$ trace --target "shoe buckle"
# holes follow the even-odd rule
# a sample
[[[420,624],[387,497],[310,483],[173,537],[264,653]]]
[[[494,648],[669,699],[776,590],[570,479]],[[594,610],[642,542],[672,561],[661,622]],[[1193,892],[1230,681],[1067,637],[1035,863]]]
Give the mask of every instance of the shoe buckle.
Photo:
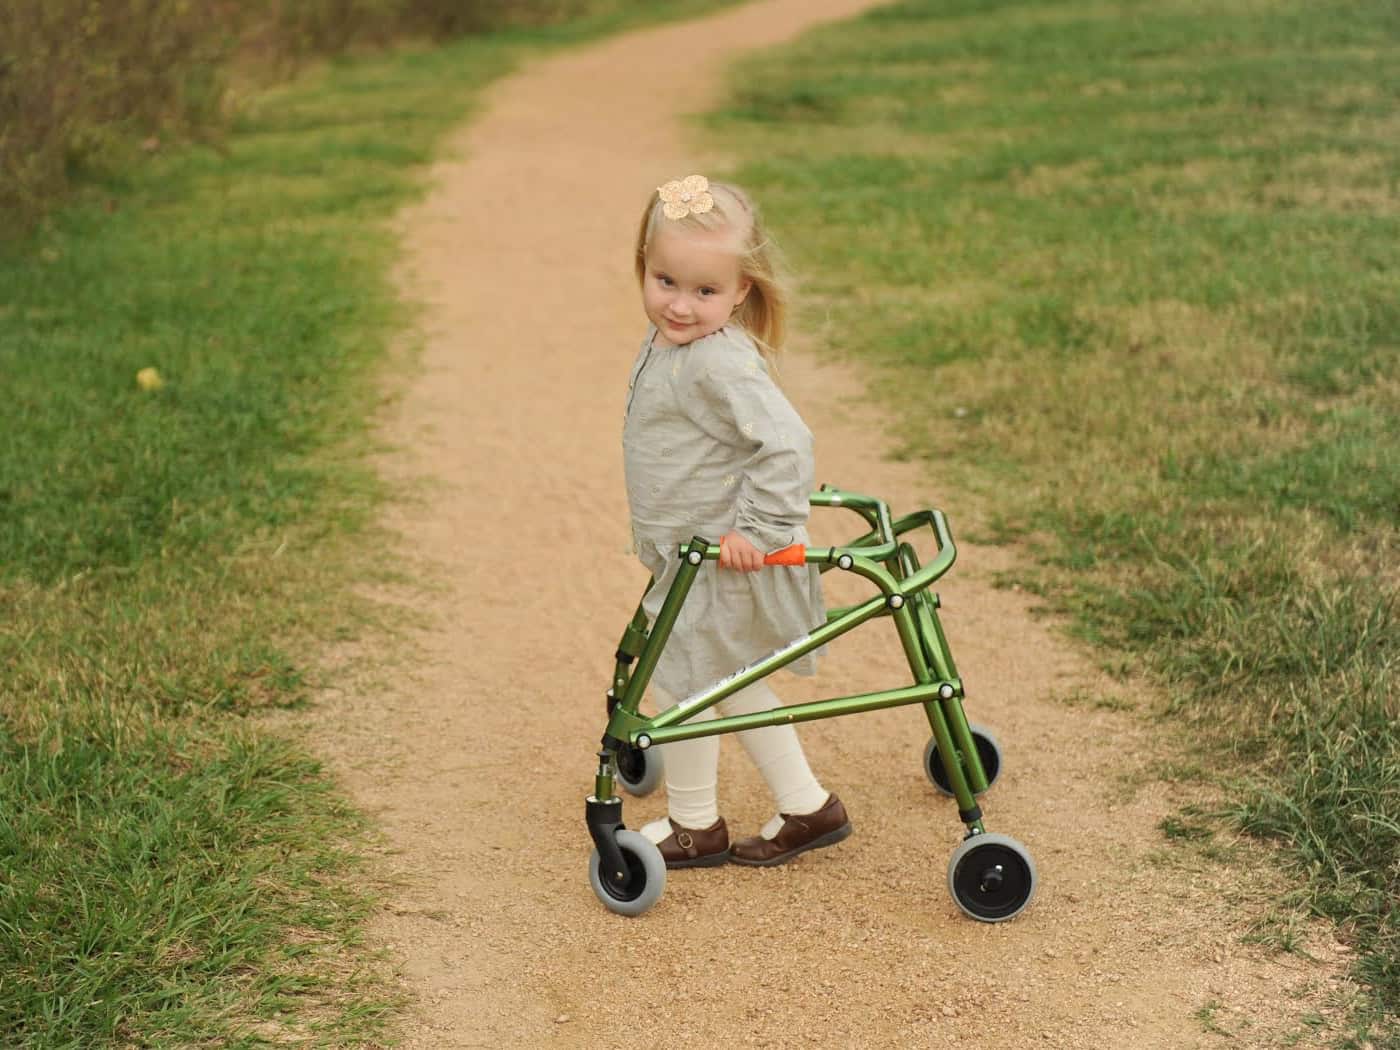
[[[694,844],[693,838],[688,831],[682,830],[677,833],[677,844],[683,849],[689,850],[693,848]]]

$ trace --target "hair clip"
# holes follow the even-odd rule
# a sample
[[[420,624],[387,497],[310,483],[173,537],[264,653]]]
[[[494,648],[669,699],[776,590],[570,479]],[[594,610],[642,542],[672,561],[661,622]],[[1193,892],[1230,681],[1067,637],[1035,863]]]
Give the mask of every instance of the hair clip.
[[[709,192],[709,183],[707,178],[701,175],[691,175],[681,180],[673,180],[658,188],[657,192],[663,204],[663,211],[666,217],[674,220],[681,219],[690,214],[704,214],[714,207],[714,198]]]

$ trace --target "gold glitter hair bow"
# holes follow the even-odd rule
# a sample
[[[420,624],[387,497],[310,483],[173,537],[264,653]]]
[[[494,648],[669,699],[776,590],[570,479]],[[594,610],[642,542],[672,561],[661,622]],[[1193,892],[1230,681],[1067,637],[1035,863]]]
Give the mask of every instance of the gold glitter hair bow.
[[[708,179],[701,175],[691,175],[681,180],[673,180],[658,188],[658,194],[663,204],[663,212],[666,217],[674,220],[683,218],[690,214],[702,214],[711,210],[714,206],[714,197],[710,194]]]

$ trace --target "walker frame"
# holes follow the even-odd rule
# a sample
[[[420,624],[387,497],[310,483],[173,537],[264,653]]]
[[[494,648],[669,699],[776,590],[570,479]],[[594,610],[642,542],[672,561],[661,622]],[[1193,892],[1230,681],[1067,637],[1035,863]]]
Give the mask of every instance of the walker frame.
[[[827,547],[793,546],[766,556],[766,564],[818,564],[822,573],[834,569],[855,573],[874,583],[880,592],[855,604],[828,610],[825,624],[649,718],[638,713],[644,692],[702,563],[718,559],[721,549],[698,535],[679,549],[682,565],[651,627],[640,604],[618,643],[613,683],[607,691],[608,726],[602,739],[594,792],[586,801],[586,822],[596,848],[590,862],[590,882],[603,905],[620,914],[637,915],[653,906],[664,888],[666,868],[655,845],[623,826],[616,784],[643,795],[659,780],[655,746],[674,741],[915,704],[923,705],[932,734],[924,753],[924,772],[939,790],[955,799],[967,835],[950,860],[948,882],[955,903],[972,918],[996,923],[1016,916],[1029,904],[1037,882],[1031,855],[1015,839],[986,832],[977,796],[989,789],[1001,769],[1001,753],[991,733],[969,724],[963,709],[964,690],[938,616],[939,598],[927,589],[953,566],[957,551],[943,512],[925,509],[892,520],[888,505],[880,499],[824,485],[809,497],[813,507],[846,508],[862,517],[869,531],[844,545]],[[910,686],[778,707],[767,711],[695,722],[685,720],[868,621],[892,617],[914,681]],[[934,531],[939,553],[928,566],[921,566],[913,546],[899,537],[926,524]]]

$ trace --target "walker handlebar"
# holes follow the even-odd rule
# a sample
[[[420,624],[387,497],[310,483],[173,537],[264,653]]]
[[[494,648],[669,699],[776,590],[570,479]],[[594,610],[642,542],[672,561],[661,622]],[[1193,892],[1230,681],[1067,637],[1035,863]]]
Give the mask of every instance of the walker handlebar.
[[[769,553],[764,556],[764,565],[798,566],[806,564],[808,560],[808,549],[802,544],[793,544]],[[703,549],[703,559],[708,560],[718,560],[721,555],[722,547],[718,545],[708,544]],[[702,541],[697,536],[694,542],[698,544]]]
[[[810,497],[813,506],[846,507],[861,513],[872,526],[872,532],[853,543],[839,547],[809,548],[802,544],[793,544],[765,555],[763,565],[799,566],[812,562],[836,562],[839,555],[848,553],[879,561],[894,556],[899,535],[919,525],[930,525],[935,533],[939,550],[939,558],[916,573],[914,590],[920,589],[947,571],[956,556],[956,549],[945,517],[940,510],[921,510],[891,522],[887,503],[879,499],[824,486]],[[701,550],[704,560],[718,560],[722,549],[696,536],[691,547],[682,550]]]
[[[767,554],[764,559],[764,565],[785,565],[789,566],[802,565],[806,563],[806,550],[803,544],[794,544]]]

